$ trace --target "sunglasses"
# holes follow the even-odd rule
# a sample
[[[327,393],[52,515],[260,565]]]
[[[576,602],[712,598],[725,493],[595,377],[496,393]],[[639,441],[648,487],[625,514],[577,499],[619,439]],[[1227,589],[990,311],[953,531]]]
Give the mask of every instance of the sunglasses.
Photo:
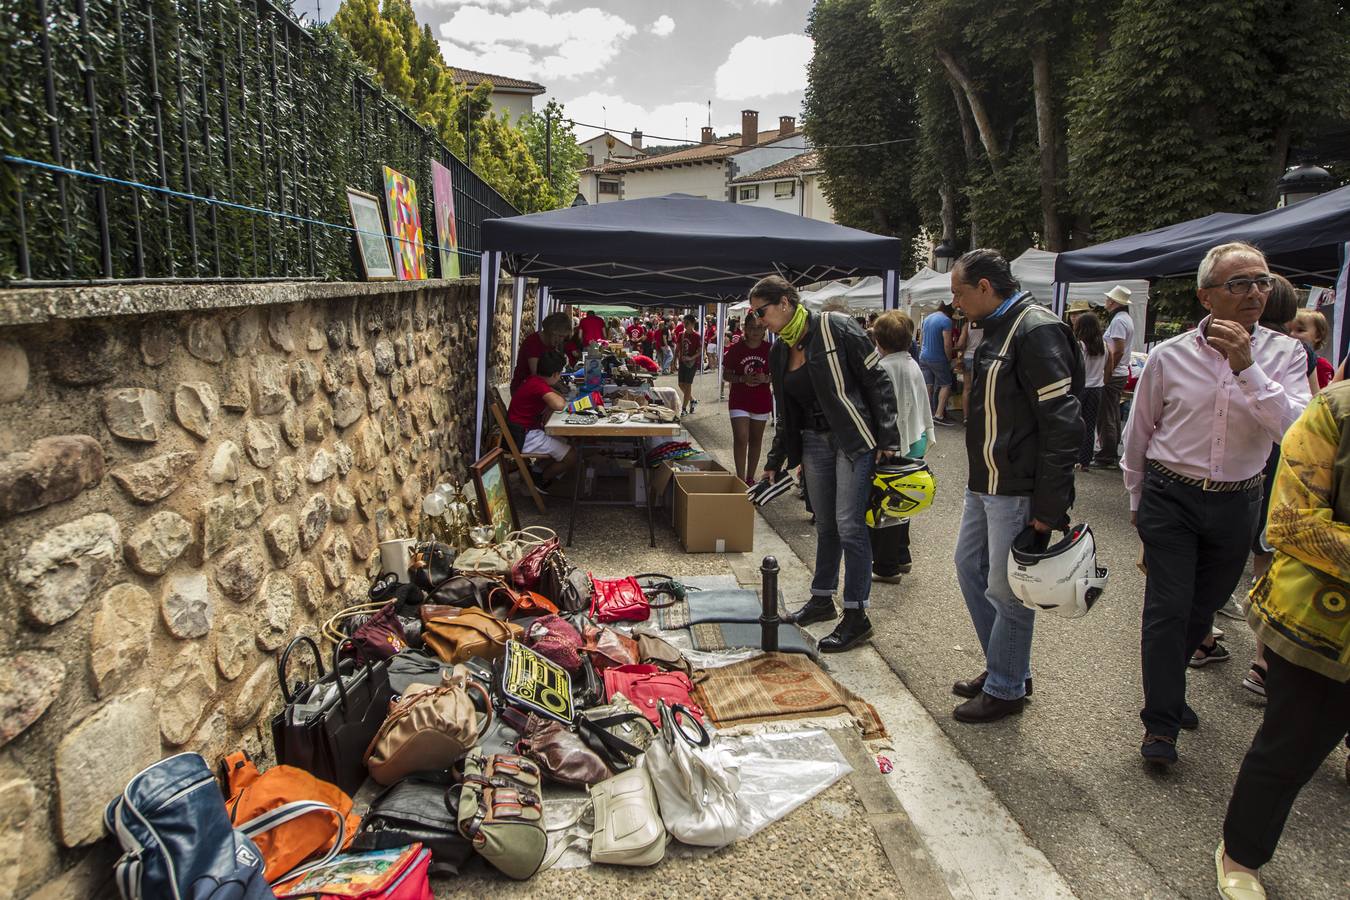
[[[757,308],[752,306],[749,310],[749,315],[754,317],[757,319],[762,320],[766,314],[768,309],[778,304],[776,303],[769,303]]]

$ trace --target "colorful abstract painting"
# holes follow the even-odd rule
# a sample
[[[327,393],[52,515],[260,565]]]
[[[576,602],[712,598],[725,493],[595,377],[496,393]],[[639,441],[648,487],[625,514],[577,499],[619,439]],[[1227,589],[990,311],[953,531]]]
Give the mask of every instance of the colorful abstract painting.
[[[421,223],[414,180],[385,165],[383,169],[386,204],[391,237],[395,245],[394,261],[399,280],[416,280],[427,278]]]
[[[439,245],[440,272],[442,278],[460,278],[460,273],[455,211],[450,170],[433,160],[431,164],[433,184],[433,199],[437,241]]]

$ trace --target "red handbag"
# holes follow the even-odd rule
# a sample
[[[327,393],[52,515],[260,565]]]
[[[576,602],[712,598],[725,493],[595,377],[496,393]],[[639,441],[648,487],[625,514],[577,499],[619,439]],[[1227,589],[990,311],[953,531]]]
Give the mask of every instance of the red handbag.
[[[639,664],[620,666],[604,670],[603,678],[607,696],[612,697],[616,692],[621,693],[633,703],[656,728],[661,728],[659,705],[663,701],[668,707],[677,704],[685,706],[702,722],[704,712],[691,699],[693,685],[689,677],[682,672],[663,672],[655,665]]]
[[[392,657],[408,647],[406,633],[395,611],[395,602],[391,600],[354,631],[351,638],[356,650],[356,657],[359,663],[374,662]]]
[[[592,573],[590,577],[593,587],[589,617],[594,621],[604,623],[623,621],[644,621],[649,618],[651,609],[672,605],[679,601],[672,595],[668,603],[652,604],[638,578],[661,578],[669,580],[667,575],[641,575],[612,580],[596,579]]]
[[[571,623],[557,615],[546,615],[536,620],[526,632],[527,645],[542,656],[556,663],[570,672],[580,669],[582,664],[580,653],[582,646],[582,637]]]
[[[552,552],[561,548],[558,538],[552,530],[538,526],[511,533],[510,538],[516,538],[522,543],[526,540],[537,541],[528,545],[520,557],[512,566],[510,575],[512,584],[521,591],[538,591],[545,561]],[[533,532],[547,532],[548,537],[540,538]]]

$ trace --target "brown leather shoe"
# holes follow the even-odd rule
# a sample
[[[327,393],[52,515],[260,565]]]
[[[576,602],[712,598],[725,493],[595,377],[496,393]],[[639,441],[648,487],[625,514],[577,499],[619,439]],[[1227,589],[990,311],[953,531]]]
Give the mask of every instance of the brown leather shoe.
[[[1000,699],[982,691],[978,695],[955,708],[953,715],[959,721],[966,723],[984,723],[997,721],[1010,715],[1022,713],[1025,703],[1025,697],[1012,700]]]
[[[952,688],[952,693],[958,696],[970,699],[974,698],[982,692],[988,673],[985,671],[973,679],[955,682]],[[1025,693],[1028,698],[1033,694],[1033,678],[1028,678],[1025,683]]]

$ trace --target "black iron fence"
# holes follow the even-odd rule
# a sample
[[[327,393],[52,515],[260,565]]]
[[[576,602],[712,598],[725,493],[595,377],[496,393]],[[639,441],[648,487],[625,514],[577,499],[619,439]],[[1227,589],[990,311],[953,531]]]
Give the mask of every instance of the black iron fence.
[[[346,195],[347,187],[383,197],[382,167],[388,165],[416,181],[429,276],[441,276],[433,214],[431,160],[437,160],[452,172],[461,274],[477,272],[481,221],[518,212],[452,153],[399,102],[373,83],[349,47],[327,26],[306,29],[270,0],[0,0],[0,273],[0,280],[14,285],[133,280],[339,279],[360,278]]]

